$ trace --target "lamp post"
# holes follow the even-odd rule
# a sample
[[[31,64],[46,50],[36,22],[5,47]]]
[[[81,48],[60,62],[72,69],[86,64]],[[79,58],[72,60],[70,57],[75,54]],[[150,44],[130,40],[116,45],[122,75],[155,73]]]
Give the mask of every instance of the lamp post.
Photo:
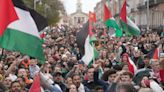
[[[36,10],[36,3],[39,2],[39,5],[42,5],[42,0],[35,0],[33,1],[34,5],[34,10]]]
[[[45,3],[44,9],[45,15],[46,18],[47,16],[47,9],[51,9],[50,6]]]
[[[149,25],[150,27],[149,22],[149,0],[147,0],[147,29],[149,32]]]

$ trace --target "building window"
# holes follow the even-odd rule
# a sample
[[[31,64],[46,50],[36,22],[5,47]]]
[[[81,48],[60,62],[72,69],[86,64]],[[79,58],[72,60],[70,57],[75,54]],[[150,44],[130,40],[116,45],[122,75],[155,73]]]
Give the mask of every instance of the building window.
[[[84,17],[82,17],[82,22],[84,22]]]
[[[78,18],[74,17],[74,23],[76,23],[77,19]]]
[[[79,16],[78,18],[78,23],[82,22],[81,21],[81,18]]]

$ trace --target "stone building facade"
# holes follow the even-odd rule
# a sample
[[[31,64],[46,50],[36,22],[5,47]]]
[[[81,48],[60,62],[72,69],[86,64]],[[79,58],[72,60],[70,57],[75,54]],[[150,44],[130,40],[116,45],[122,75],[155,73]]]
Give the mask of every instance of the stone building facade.
[[[153,30],[154,29],[162,29],[160,28],[164,29],[164,0],[127,0],[127,12],[128,18],[129,16],[131,20],[132,18],[132,21],[136,23],[141,29],[148,29],[148,25],[149,25],[149,29]],[[110,9],[112,13],[112,14],[119,23],[119,14],[124,0],[113,0],[110,2],[106,2],[106,3]],[[103,19],[103,10],[102,10],[103,8],[101,0],[96,6],[94,10],[95,10],[98,20],[99,18]],[[147,12],[147,1],[149,1],[149,15]],[[98,21],[99,25],[100,24],[99,22],[101,21]],[[102,20],[101,22],[103,22]]]
[[[88,21],[88,14],[87,14],[83,12],[82,11],[82,5],[80,0],[77,0],[77,4],[75,5],[77,5],[76,12],[69,15],[70,18],[69,23],[71,26],[80,27],[81,26]]]
[[[144,2],[141,0],[139,1],[141,2],[137,5],[138,11],[137,15],[138,19],[137,23],[141,28],[145,28],[145,30],[148,24],[150,26],[148,27],[152,30],[155,29],[159,29],[160,27],[164,27],[164,0],[147,0]],[[149,14],[147,14],[147,1],[149,1]]]

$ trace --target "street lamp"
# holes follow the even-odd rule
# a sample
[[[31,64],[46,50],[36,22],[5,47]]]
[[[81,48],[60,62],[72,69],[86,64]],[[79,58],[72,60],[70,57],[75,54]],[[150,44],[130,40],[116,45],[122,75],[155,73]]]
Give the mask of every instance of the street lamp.
[[[150,27],[149,22],[149,0],[147,0],[147,29],[149,32],[149,25]]]
[[[42,5],[42,0],[35,0],[33,1],[34,5],[34,10],[36,10],[36,3],[39,2],[39,5]]]
[[[47,17],[47,9],[51,9],[50,6],[45,3],[44,9],[45,13],[45,17]]]

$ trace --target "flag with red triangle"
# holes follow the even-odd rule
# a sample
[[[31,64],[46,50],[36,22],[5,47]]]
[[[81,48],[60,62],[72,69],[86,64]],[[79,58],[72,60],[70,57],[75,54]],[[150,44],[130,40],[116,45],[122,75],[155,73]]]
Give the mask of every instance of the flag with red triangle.
[[[118,25],[116,21],[112,15],[110,11],[104,2],[104,21],[106,25],[107,26],[114,29],[115,31],[116,37],[122,37],[122,31],[120,27]]]
[[[158,72],[160,73],[161,82],[164,83],[164,69],[162,69]]]
[[[97,40],[92,30],[93,30],[93,28],[92,24],[94,21],[94,16],[92,15],[95,15],[91,12],[89,12],[89,16],[87,17],[89,17],[89,21],[85,24],[80,32],[78,32],[76,37],[77,39],[77,43],[79,47],[82,47],[79,49],[83,49],[84,47],[83,53],[84,51],[84,54],[82,58],[82,61],[87,65],[88,65],[89,68],[93,63],[96,57],[97,58],[99,55],[99,53],[94,46],[94,42],[98,41]]]
[[[14,21],[18,20],[18,17],[14,8],[14,6],[12,2],[12,0],[0,0],[0,36],[2,36],[6,29],[9,24]]]
[[[127,13],[126,6],[127,5],[126,0],[124,0],[123,6],[120,13],[120,23],[122,27],[123,31],[125,31],[126,35],[127,35],[131,36],[129,35],[139,36],[140,34],[140,30],[135,23],[131,20],[129,20],[131,19],[127,17]]]
[[[41,92],[40,77],[39,74],[36,74],[32,85],[30,89],[29,88],[29,92]]]
[[[153,59],[154,59],[158,60],[159,58],[159,48],[156,48],[153,55]]]
[[[124,57],[125,55],[128,61],[127,64],[128,62],[128,67],[129,71],[133,74],[135,74],[137,70],[137,66],[135,64],[126,52],[125,54],[123,54]]]
[[[159,47],[156,47],[152,49],[152,51],[151,49],[147,55],[149,58],[157,60],[159,59]]]
[[[27,7],[26,6],[23,2],[22,0],[0,0],[0,47],[5,49],[13,51],[17,51],[23,54],[25,54],[38,59],[42,64],[44,63],[45,59],[42,46],[42,42],[39,35],[38,31],[40,31],[44,29],[47,25],[46,19],[35,11]]]

